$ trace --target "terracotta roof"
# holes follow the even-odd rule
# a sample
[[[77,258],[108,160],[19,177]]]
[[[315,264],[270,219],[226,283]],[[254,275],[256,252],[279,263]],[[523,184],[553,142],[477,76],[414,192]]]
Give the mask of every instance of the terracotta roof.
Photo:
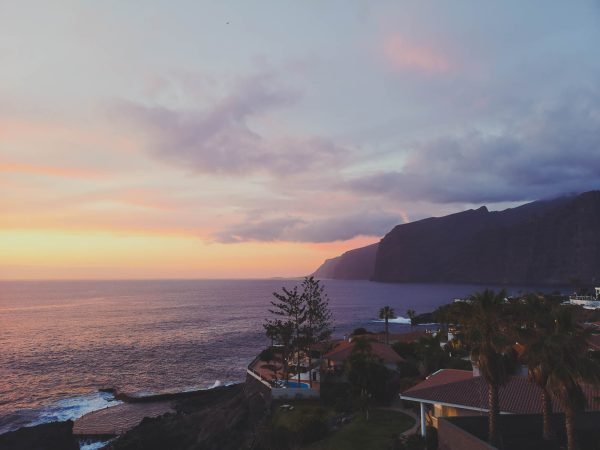
[[[432,387],[469,379],[473,379],[473,372],[464,370],[452,369],[441,369],[428,376],[424,381],[416,385],[405,391],[403,395],[411,392],[415,390],[419,390]]]
[[[596,351],[600,351],[600,335],[592,335],[588,338],[588,342],[589,344],[591,349]]]
[[[526,347],[518,342],[516,342],[512,347],[512,349],[516,352],[518,357],[520,358],[524,355],[526,348]]]
[[[389,343],[401,342],[408,343],[417,342],[421,338],[430,335],[424,330],[416,330],[411,332],[403,333],[389,333]],[[377,333],[373,336],[375,336],[377,340],[384,343],[386,338],[385,333]]]
[[[374,341],[370,341],[371,351],[374,355],[382,359],[384,363],[393,364],[404,362],[405,360],[400,356],[388,345]],[[322,356],[322,358],[334,361],[344,361],[349,358],[355,345],[355,342],[343,341],[336,346],[329,352]]]
[[[461,374],[453,373],[444,373],[450,369],[445,369],[401,394],[402,398],[423,400],[429,403],[442,403],[454,405],[468,409],[488,411],[488,385],[481,376],[467,378],[466,371],[452,371],[456,372],[465,372],[463,380],[442,382],[454,378],[460,378]],[[526,377],[511,376],[506,384],[499,389],[499,404],[501,412],[528,414],[534,414],[541,413],[541,389],[533,383],[528,381]],[[600,410],[600,388],[596,387],[585,386],[584,391],[588,400],[588,410]],[[560,405],[555,401],[553,405],[555,411],[562,411]]]

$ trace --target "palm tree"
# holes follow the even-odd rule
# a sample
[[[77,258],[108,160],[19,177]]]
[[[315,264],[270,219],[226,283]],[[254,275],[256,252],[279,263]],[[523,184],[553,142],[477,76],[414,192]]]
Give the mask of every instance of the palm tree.
[[[394,309],[389,306],[385,306],[379,310],[379,318],[385,320],[385,329],[386,343],[389,344],[389,327],[388,323],[389,319],[397,318],[395,314]]]
[[[505,354],[510,345],[507,337],[500,331],[505,328],[503,321],[505,291],[495,293],[491,290],[486,290],[480,293],[476,293],[471,296],[469,302],[462,305],[463,315],[460,320],[464,327],[465,337],[472,347],[472,356],[479,369],[480,374],[485,380],[488,386],[489,425],[488,424],[489,442],[493,445],[497,444],[498,439],[497,424],[497,418],[499,414],[499,401],[498,392],[501,385],[505,384],[508,379],[508,374]]]
[[[575,428],[575,421],[576,413],[584,410],[586,405],[586,398],[583,391],[583,383],[600,384],[600,364],[588,355],[588,344],[589,330],[583,329],[575,323],[572,313],[568,308],[559,308],[555,314],[555,324],[554,331],[551,337],[549,346],[552,356],[547,382],[548,389],[555,393],[558,400],[562,405],[565,411],[565,424],[567,439],[567,449],[572,450],[576,449]]]
[[[551,310],[551,300],[545,296],[530,294],[520,299],[518,303],[512,305],[513,320],[517,328],[517,334],[523,341],[525,345],[523,356],[527,364],[528,379],[539,387],[541,391],[541,403],[543,422],[542,435],[545,440],[552,440],[552,430],[550,422],[550,415],[552,411],[552,397],[547,383],[555,363],[555,353],[560,350],[555,348],[555,344],[560,344],[554,335],[556,330],[555,311]]]

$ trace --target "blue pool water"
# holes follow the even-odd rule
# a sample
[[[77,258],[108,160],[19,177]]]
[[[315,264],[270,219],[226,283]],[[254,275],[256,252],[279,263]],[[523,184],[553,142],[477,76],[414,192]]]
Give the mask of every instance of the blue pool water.
[[[309,384],[305,383],[300,383],[292,381],[288,381],[285,385],[289,388],[298,388],[307,389],[309,388]]]

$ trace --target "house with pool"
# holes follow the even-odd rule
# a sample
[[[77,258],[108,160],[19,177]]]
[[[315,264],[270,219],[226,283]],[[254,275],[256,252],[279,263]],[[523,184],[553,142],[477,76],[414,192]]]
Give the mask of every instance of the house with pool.
[[[287,380],[284,371],[283,356],[276,345],[264,351],[251,362],[247,369],[248,376],[269,388],[272,399],[315,398],[320,397],[320,386],[322,377],[328,376],[341,381],[345,379],[345,366],[355,347],[358,339],[369,339],[369,351],[376,357],[391,371],[398,371],[398,365],[405,360],[394,351],[390,345],[383,343],[372,337],[353,338],[320,343],[311,347],[310,352],[300,352],[300,364],[297,362],[298,354],[290,355],[288,366],[292,371],[299,365],[300,369],[300,373],[290,373]]]
[[[270,353],[263,352],[250,363],[247,369],[247,376],[260,383],[269,389],[271,398],[275,400],[280,399],[291,399],[300,398],[304,399],[315,398],[319,398],[320,394],[320,354],[312,351],[310,355],[300,354],[300,374],[288,374],[287,381],[284,371],[283,356],[275,351]],[[288,363],[290,368],[295,368],[297,364],[296,355],[294,355],[294,359],[290,359]]]

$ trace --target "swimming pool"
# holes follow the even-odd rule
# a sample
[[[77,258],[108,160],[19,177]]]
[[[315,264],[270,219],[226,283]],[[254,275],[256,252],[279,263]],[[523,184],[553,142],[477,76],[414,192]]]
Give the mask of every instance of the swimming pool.
[[[289,381],[286,383],[286,387],[289,388],[296,388],[307,389],[309,388],[309,384],[305,383],[300,383],[293,381]]]

